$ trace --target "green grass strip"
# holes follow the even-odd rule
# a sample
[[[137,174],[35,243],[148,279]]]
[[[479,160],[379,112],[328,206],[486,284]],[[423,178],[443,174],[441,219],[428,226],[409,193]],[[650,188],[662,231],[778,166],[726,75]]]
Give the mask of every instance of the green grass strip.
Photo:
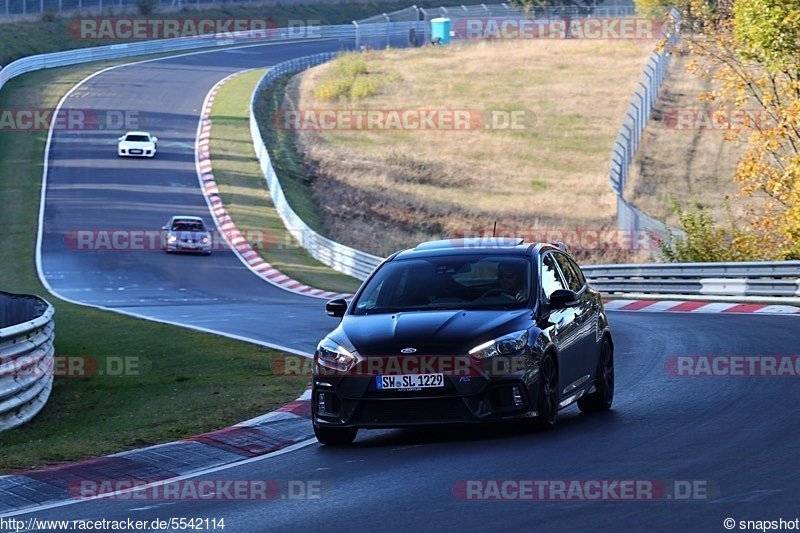
[[[312,287],[339,292],[353,292],[359,287],[359,281],[334,271],[317,261],[298,245],[286,229],[272,203],[267,185],[254,154],[249,125],[249,109],[251,93],[266,71],[256,70],[234,77],[223,85],[215,97],[212,113],[212,125],[210,149],[214,175],[224,204],[237,227],[247,235],[259,237],[249,241],[263,259],[288,276]],[[306,208],[297,212],[306,221],[309,217],[308,211],[316,208],[307,204]],[[293,156],[288,149],[277,157],[284,158]],[[282,179],[281,184],[289,187],[295,181]],[[285,166],[276,170],[283,179]],[[292,188],[293,197],[298,193],[297,188]],[[289,201],[293,207],[298,203]]]

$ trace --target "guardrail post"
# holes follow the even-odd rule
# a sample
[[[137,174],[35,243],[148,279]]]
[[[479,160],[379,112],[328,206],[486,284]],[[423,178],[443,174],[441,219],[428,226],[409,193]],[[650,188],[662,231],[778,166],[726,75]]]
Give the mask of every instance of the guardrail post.
[[[356,51],[360,51],[360,29],[359,25],[356,21],[352,21],[353,26],[354,24],[355,32],[355,47]]]

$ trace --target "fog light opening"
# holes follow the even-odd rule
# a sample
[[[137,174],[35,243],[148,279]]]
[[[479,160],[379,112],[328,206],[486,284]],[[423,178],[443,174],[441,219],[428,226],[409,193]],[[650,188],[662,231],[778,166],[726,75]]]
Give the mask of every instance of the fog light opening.
[[[516,407],[520,407],[523,405],[523,401],[519,386],[513,386],[512,389],[512,395],[515,408]]]
[[[323,413],[328,411],[327,407],[328,405],[327,394],[323,392],[319,392],[317,398],[318,400],[317,411]]]

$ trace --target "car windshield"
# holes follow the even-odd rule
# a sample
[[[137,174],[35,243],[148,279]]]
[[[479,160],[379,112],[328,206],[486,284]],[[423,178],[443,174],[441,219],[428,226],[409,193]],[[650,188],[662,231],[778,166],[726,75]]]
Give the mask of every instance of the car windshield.
[[[355,305],[355,314],[360,315],[375,313],[418,310],[497,309],[515,309],[527,306],[530,300],[532,275],[530,258],[519,256],[471,254],[420,258],[393,261],[386,264],[371,278]]]
[[[171,230],[174,231],[202,232],[204,232],[205,228],[202,222],[196,221],[177,221],[173,223]]]
[[[125,141],[132,142],[150,142],[150,138],[148,136],[144,135],[127,135],[125,139]]]

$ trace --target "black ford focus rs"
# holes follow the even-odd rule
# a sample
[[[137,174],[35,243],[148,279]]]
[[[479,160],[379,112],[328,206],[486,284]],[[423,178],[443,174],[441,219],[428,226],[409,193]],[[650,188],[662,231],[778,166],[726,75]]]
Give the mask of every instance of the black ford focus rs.
[[[326,303],[327,314],[342,319],[338,327],[320,342],[315,353],[312,386],[312,419],[316,437],[322,444],[348,444],[354,440],[359,428],[387,428],[529,419],[546,428],[554,427],[559,410],[576,402],[582,411],[610,410],[614,391],[613,341],[600,294],[587,283],[583,273],[562,245],[523,243],[521,239],[500,238],[433,241],[393,254],[376,269],[358,290],[350,303],[340,298]]]

